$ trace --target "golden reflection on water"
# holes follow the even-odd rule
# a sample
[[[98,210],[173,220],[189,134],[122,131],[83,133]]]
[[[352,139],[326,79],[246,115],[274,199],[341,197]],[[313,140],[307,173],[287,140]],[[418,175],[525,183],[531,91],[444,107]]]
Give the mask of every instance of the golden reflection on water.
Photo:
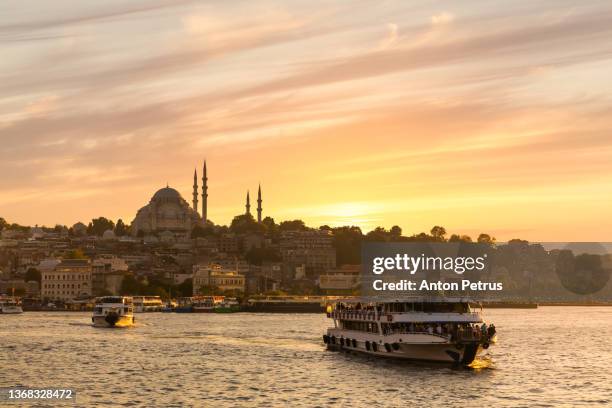
[[[475,359],[469,366],[469,368],[477,370],[486,369],[493,369],[494,365],[490,355],[488,354],[486,355],[480,356]]]

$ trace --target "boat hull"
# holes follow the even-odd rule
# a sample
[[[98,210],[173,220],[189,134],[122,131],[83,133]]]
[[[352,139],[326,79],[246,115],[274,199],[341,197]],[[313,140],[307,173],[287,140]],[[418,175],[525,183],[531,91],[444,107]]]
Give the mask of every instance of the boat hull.
[[[402,341],[396,336],[364,336],[360,333],[350,332],[341,333],[331,329],[323,339],[329,350],[354,352],[390,359],[420,361],[454,364],[469,366],[474,360],[489,344],[484,345],[477,341],[472,341],[456,343],[435,335],[422,334],[412,337],[404,335]]]
[[[238,306],[233,306],[229,307],[216,307],[214,310],[215,313],[235,313],[240,311],[240,307]]]
[[[116,322],[114,318],[111,319],[107,316],[93,316],[92,319],[93,326],[95,327],[116,328],[129,327],[134,325],[134,319],[133,315],[124,315],[122,316],[116,316]]]
[[[1,308],[0,309],[0,314],[19,314],[23,313],[23,309],[19,306],[5,306]]]
[[[214,312],[214,308],[205,306],[205,307],[194,306],[192,311],[194,312],[192,313],[212,313]]]

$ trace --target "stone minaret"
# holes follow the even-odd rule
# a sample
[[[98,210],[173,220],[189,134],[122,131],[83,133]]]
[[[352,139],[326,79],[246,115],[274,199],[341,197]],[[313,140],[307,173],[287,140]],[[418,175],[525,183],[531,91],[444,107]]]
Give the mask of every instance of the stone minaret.
[[[247,191],[246,202],[246,214],[250,214],[250,200],[249,191]]]
[[[207,220],[207,199],[208,195],[207,190],[208,189],[207,184],[207,173],[206,160],[204,160],[202,182],[203,182],[202,189],[202,219],[205,224]]]
[[[258,203],[257,212],[257,219],[258,223],[261,223],[262,219],[262,204],[261,191],[261,187],[259,184],[258,191],[257,205]]]
[[[193,194],[193,208],[197,213],[198,211],[198,193],[197,174],[197,169],[194,169],[194,175]]]

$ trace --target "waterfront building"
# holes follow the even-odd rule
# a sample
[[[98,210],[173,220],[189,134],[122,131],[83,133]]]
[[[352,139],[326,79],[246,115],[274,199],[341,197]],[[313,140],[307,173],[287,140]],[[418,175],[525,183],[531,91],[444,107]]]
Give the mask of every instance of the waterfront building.
[[[233,270],[241,274],[248,274],[250,267],[247,261],[244,259],[233,256],[234,257],[218,257],[214,258],[213,263],[219,266],[223,269],[229,270]]]
[[[286,231],[281,234],[280,247],[280,251],[283,262],[292,268],[300,265],[304,265],[306,269],[306,275],[315,277],[327,270],[336,267],[336,252],[332,244],[333,235],[330,231],[322,230],[306,231]]]
[[[81,297],[87,297],[92,295],[92,267],[90,261],[86,259],[65,259],[52,270],[41,275],[41,297],[56,300],[69,300]]]
[[[341,293],[350,291],[359,287],[361,267],[360,265],[344,265],[340,267],[330,269],[324,274],[320,275],[319,280],[319,288],[331,294],[335,292]]]
[[[245,276],[239,273],[234,270],[226,269],[218,265],[212,264],[205,265],[201,264],[193,266],[193,294],[196,295],[200,294],[200,291],[203,286],[216,287],[221,291],[225,291],[232,290],[241,292],[245,292]]]
[[[336,267],[336,253],[332,244],[333,236],[330,231],[324,230],[308,230],[306,231],[287,231],[282,233],[280,238],[279,249],[283,262],[291,269],[301,266],[305,268],[304,273],[311,276],[317,276],[327,270]],[[296,275],[294,278],[299,279]]]

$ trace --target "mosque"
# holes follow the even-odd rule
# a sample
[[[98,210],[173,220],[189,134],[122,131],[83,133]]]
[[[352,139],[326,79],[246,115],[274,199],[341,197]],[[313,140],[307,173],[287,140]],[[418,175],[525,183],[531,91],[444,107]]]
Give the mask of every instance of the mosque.
[[[201,216],[198,210],[199,199],[197,168],[194,172],[194,177],[192,206],[182,197],[178,191],[168,186],[159,190],[154,194],[149,203],[138,211],[131,225],[132,235],[136,236],[140,233],[153,234],[168,231],[177,235],[187,236],[196,225],[203,225],[208,221],[207,210],[207,202],[208,194],[206,161],[204,161],[202,178],[201,209]],[[259,186],[257,204],[257,221],[262,222],[262,203],[261,186]],[[246,213],[250,215],[250,199],[249,194],[247,190],[246,203]]]

